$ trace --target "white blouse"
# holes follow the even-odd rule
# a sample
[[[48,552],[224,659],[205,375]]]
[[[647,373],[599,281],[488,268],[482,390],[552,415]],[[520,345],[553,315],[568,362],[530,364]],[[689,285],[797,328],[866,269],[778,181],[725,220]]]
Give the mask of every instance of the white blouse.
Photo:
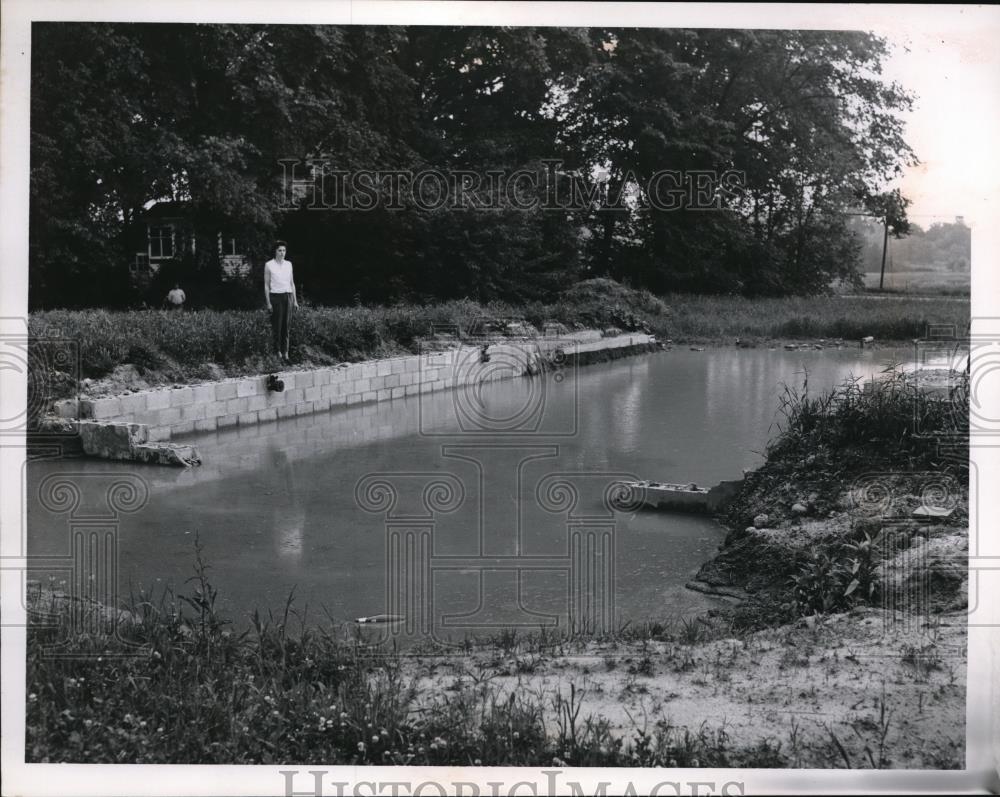
[[[284,260],[280,263],[274,259],[268,261],[265,267],[265,271],[268,288],[269,293],[291,293],[293,289],[292,286],[293,278],[292,263],[288,260]]]

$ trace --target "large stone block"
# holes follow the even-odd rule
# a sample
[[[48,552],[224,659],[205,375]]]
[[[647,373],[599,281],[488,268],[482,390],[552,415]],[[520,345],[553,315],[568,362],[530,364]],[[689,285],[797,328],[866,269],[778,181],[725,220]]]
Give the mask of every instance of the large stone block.
[[[268,405],[268,398],[264,395],[255,395],[247,398],[247,411],[257,411],[264,410]]]
[[[215,417],[211,417],[195,421],[195,432],[211,432],[216,431],[218,423],[218,419]]]
[[[146,399],[146,408],[147,412],[166,409],[170,407],[171,395],[171,389],[164,389],[160,390],[156,390],[145,393]]]
[[[239,426],[248,426],[257,424],[259,419],[259,413],[255,411],[253,412],[243,412],[238,414],[238,422]]]
[[[145,413],[147,406],[147,394],[141,393],[123,395],[120,398],[122,413],[125,415],[139,415]]]
[[[196,449],[191,446],[166,443],[156,443],[136,446],[132,458],[136,461],[145,462],[151,464],[157,464],[187,467],[193,465],[200,464],[200,458]]]
[[[195,421],[203,419],[207,417],[207,410],[206,405],[193,403],[180,408],[181,416],[181,421]]]
[[[321,398],[321,387],[317,386],[310,386],[305,389],[304,394],[304,400],[307,402],[314,402]]]
[[[251,379],[244,379],[237,382],[237,397],[248,397],[257,395],[262,392],[261,388],[264,380],[257,378]]]
[[[390,362],[386,360],[381,360],[376,362],[376,376],[381,377],[388,376],[392,371],[392,367]]]
[[[315,382],[315,377],[313,371],[298,371],[296,377],[295,384],[296,388],[308,388],[314,386]]]
[[[217,401],[229,400],[237,397],[237,383],[234,381],[226,381],[215,384],[215,397]]]
[[[259,422],[263,423],[277,420],[278,416],[278,407],[272,407],[270,408],[259,410],[258,416]]]
[[[224,415],[217,418],[217,426],[219,430],[236,426],[238,422],[238,415]]]
[[[172,390],[170,396],[170,402],[172,407],[183,407],[190,404],[194,401],[194,396],[193,389],[185,387]]]
[[[195,420],[183,420],[172,425],[171,429],[174,436],[184,435],[193,433],[195,429]]]
[[[147,426],[147,442],[157,442],[170,441],[172,433],[170,426]]]
[[[204,384],[202,385],[197,385],[193,387],[193,397],[195,402],[206,404],[216,402],[216,385],[212,384]]]
[[[244,397],[242,398],[233,398],[227,401],[227,414],[236,415],[247,411],[248,398]]]
[[[66,399],[54,402],[54,408],[57,415],[62,418],[78,418],[80,409],[78,399]]]
[[[214,400],[205,404],[205,417],[220,417],[227,414],[227,402],[222,400],[218,401],[214,401]]]
[[[181,409],[176,407],[172,407],[163,410],[159,410],[156,416],[155,425],[172,425],[181,421]]]
[[[94,399],[92,403],[91,417],[96,420],[104,420],[118,417],[122,415],[121,399],[114,397],[106,398]]]

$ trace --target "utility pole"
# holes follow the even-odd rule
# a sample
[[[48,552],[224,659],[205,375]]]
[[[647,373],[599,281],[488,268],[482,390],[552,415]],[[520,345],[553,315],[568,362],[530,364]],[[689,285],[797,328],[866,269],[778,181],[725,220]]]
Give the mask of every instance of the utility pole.
[[[879,289],[881,293],[883,289],[888,239],[888,226],[889,222],[888,215],[883,218],[884,224],[884,229],[883,244],[881,260],[881,268]]]

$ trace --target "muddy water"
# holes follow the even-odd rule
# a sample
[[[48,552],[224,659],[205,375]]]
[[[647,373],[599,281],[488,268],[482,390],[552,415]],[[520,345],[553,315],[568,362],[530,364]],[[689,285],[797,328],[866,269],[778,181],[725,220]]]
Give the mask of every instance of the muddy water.
[[[712,519],[638,511],[611,512],[605,499],[616,480],[632,477],[710,485],[760,463],[784,383],[822,391],[850,375],[866,377],[909,355],[907,351],[725,349],[678,350],[522,380],[484,384],[480,389],[429,394],[192,438],[204,458],[203,467],[184,470],[80,460],[34,461],[27,471],[29,553],[54,557],[52,573],[57,581],[70,579],[58,558],[70,552],[74,531],[98,528],[114,532],[104,547],[116,557],[119,592],[133,587],[182,589],[192,572],[195,535],[200,538],[221,609],[239,623],[253,607],[278,609],[294,588],[296,605],[314,619],[338,621],[389,612],[407,617],[411,632],[454,638],[511,625],[564,627],[571,615],[597,625],[693,614],[715,603],[683,586],[720,544],[724,532]]]

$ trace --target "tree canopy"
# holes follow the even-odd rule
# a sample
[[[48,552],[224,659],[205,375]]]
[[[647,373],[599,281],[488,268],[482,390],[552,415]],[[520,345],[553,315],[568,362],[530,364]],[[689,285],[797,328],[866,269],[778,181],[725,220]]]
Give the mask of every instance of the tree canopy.
[[[255,261],[267,260],[267,242],[278,233],[289,239],[299,278],[319,302],[471,297],[483,300],[548,298],[584,276],[609,276],[657,291],[739,292],[747,295],[816,292],[857,274],[858,244],[844,211],[878,204],[888,182],[915,158],[903,138],[899,114],[912,101],[904,90],[879,75],[887,44],[871,34],[850,32],[462,27],[36,23],[33,29],[30,217],[32,305],[105,304],[126,298],[127,241],[152,201],[184,200],[204,227],[226,229],[250,242]],[[378,177],[365,187],[370,209],[290,207],[283,164],[296,160],[342,174],[435,172],[468,189],[468,207],[428,207],[406,192],[393,204],[398,183]],[[518,192],[488,174],[522,175]]]

